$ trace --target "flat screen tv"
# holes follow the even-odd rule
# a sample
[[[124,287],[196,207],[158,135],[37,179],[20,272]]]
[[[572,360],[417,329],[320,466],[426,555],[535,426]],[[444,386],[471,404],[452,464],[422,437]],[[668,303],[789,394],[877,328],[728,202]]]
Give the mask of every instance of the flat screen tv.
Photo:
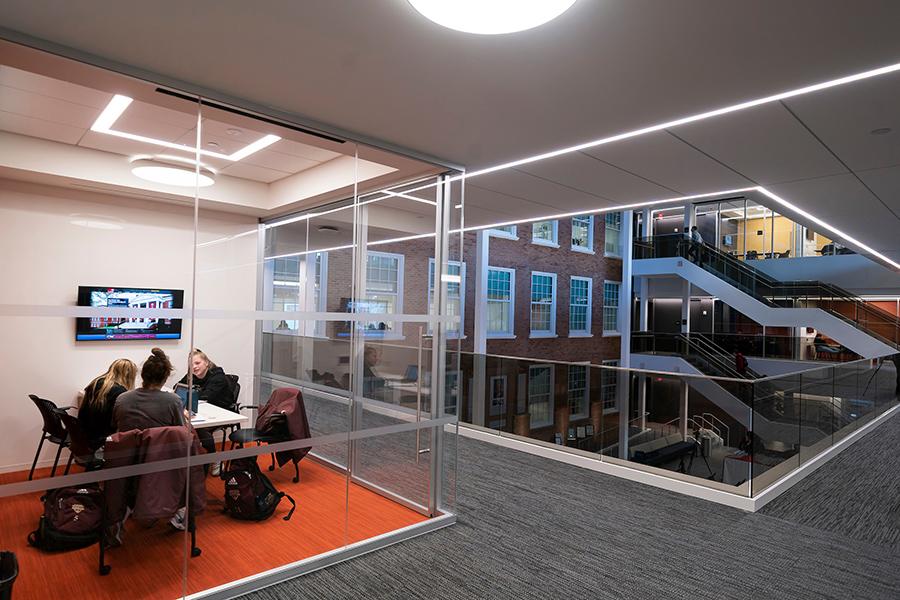
[[[181,339],[182,319],[162,319],[154,317],[93,316],[76,318],[76,341],[155,339]],[[183,308],[183,290],[119,287],[100,287],[78,286],[78,306],[157,309]]]

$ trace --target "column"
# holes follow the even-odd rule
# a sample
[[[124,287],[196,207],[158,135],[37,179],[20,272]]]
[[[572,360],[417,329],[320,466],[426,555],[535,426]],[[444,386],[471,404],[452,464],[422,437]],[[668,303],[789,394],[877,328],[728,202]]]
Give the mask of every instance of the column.
[[[487,286],[489,259],[489,249],[490,235],[486,230],[477,231],[475,266],[476,270],[475,286],[474,339],[472,401],[472,423],[483,427],[486,422],[486,406],[488,402],[486,378],[486,347],[487,325]]]

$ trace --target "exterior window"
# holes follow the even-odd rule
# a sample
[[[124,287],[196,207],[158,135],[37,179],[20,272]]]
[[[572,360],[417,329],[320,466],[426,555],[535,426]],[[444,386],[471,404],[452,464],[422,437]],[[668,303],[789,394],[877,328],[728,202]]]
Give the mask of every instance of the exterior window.
[[[618,318],[619,300],[619,289],[621,284],[617,282],[604,281],[603,304],[603,329],[604,335],[609,334],[619,334]]]
[[[517,239],[517,226],[511,225],[512,226],[497,227],[490,229],[494,236],[497,237],[513,239]]]
[[[379,314],[394,314],[402,312],[403,262],[403,255],[374,252],[369,252],[367,256],[366,271],[366,301],[365,312]],[[400,328],[398,323],[382,321],[372,321],[364,324],[367,333],[388,332],[394,331],[399,332]]]
[[[463,326],[465,293],[465,264],[457,261],[448,261],[448,275],[459,277],[459,282],[447,282],[447,299],[446,314],[453,317],[459,316],[461,322],[447,325],[447,335],[453,337],[459,337]],[[429,265],[428,280],[429,284],[428,293],[428,314],[435,315],[434,306],[435,264],[434,258],[429,258]]]
[[[610,369],[601,369],[601,397],[603,413],[615,412],[617,409],[617,389],[618,371]],[[608,360],[601,363],[602,365],[611,366],[618,366],[619,360]]]
[[[528,410],[530,417],[530,429],[553,425],[554,406],[553,397],[553,368],[548,365],[529,367],[528,384]]]
[[[511,269],[489,267],[488,272],[487,295],[487,329],[488,335],[503,336],[513,336],[514,319],[513,318],[515,271]]]
[[[570,284],[569,335],[590,335],[591,327],[592,280],[589,278],[572,276]]]
[[[554,220],[549,220],[545,221],[539,221],[532,224],[532,243],[558,247],[558,221]]]
[[[580,365],[570,365],[568,368],[568,402],[570,419],[574,420],[589,417],[589,411],[588,367]]]
[[[288,312],[298,311],[301,294],[300,269],[300,257],[295,257],[273,259],[272,304],[272,310]],[[298,330],[299,324],[297,320],[288,320],[273,321],[273,329],[279,333],[294,332]]]
[[[556,275],[549,273],[533,272],[531,284],[531,335],[545,335],[550,336],[555,335],[556,319]]]
[[[315,252],[312,296],[313,310],[317,312],[324,312],[326,309],[326,293],[327,253],[323,252]],[[321,337],[325,336],[325,321],[316,321],[313,330],[313,335]]]
[[[588,215],[578,216],[572,218],[572,249],[585,252],[593,252],[593,216]]]
[[[605,240],[604,251],[605,255],[621,257],[620,237],[622,217],[622,212],[614,212],[605,214]]]

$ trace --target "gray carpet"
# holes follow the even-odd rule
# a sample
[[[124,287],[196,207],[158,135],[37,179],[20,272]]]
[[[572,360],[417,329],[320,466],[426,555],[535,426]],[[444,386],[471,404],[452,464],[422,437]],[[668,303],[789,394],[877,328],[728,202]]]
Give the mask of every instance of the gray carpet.
[[[900,436],[900,418],[893,418],[759,513],[751,514],[467,439],[459,439],[458,524],[454,526],[249,595],[246,600],[351,598],[356,599],[408,598],[417,599],[495,598],[638,599],[887,599],[900,597],[900,552],[897,515],[900,467],[895,460]]]

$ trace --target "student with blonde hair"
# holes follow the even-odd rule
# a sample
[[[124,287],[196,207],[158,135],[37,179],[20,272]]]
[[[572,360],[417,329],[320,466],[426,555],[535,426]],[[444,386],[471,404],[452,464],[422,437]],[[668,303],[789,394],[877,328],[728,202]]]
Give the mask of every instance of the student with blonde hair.
[[[134,388],[137,371],[135,363],[127,359],[118,359],[113,361],[105,373],[94,378],[84,390],[84,395],[78,413],[78,419],[90,442],[92,449],[96,449],[103,445],[107,436],[115,432],[113,424],[113,412],[117,398],[122,394]]]
[[[215,364],[202,350],[194,348],[190,357],[190,373],[185,374],[178,383],[185,384],[191,383],[196,389],[200,400],[228,410],[233,410],[235,401],[233,390],[223,369]],[[211,432],[207,429],[196,430],[202,446],[208,454],[215,452],[215,443]],[[218,465],[214,464],[212,468],[212,475],[218,475]]]

